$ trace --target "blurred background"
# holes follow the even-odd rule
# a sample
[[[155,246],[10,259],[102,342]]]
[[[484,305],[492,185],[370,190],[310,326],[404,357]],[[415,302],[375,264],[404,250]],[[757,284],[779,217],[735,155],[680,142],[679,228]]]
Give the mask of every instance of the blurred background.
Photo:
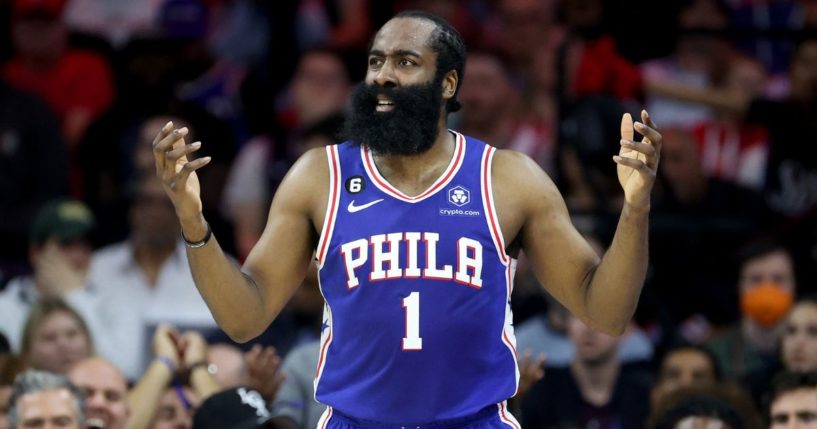
[[[817,0],[319,0],[0,0],[0,288],[8,301],[53,294],[67,299],[86,291],[98,306],[84,313],[79,298],[75,306],[98,336],[126,335],[142,345],[126,347],[104,339],[95,341],[132,381],[140,375],[152,351],[147,345],[160,322],[202,330],[211,343],[225,341],[191,284],[173,210],[154,177],[151,139],[168,120],[190,127],[190,141],[202,140],[200,155],[214,158],[200,173],[205,214],[222,247],[240,263],[260,235],[274,190],[293,161],[309,148],[338,142],[351,89],[364,77],[368,44],[375,31],[397,11],[420,8],[444,17],[460,31],[470,51],[459,97],[465,107],[449,118],[450,127],[499,147],[521,151],[536,160],[561,189],[576,226],[601,252],[612,238],[623,201],[611,156],[618,152],[620,115],[646,108],[665,136],[650,220],[650,269],[633,325],[620,350],[655,365],[664,351],[679,344],[704,345],[716,355],[725,374],[736,380],[779,369],[788,316],[797,301],[817,289]],[[546,365],[564,365],[573,357],[562,307],[545,294],[525,266],[523,256],[513,293],[514,318],[520,342],[551,353]],[[276,346],[279,356],[318,337],[322,302],[312,275],[284,313],[256,343]],[[0,324],[14,351],[29,307],[10,303],[21,314]],[[564,346],[541,346],[551,335]]]

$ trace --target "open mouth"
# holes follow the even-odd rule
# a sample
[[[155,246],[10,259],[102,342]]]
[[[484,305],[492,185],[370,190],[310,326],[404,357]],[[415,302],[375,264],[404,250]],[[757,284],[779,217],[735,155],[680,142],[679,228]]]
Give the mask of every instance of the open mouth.
[[[86,429],[103,429],[107,428],[105,423],[102,419],[98,418],[90,418],[86,420]]]
[[[389,112],[393,110],[394,108],[394,104],[391,100],[384,98],[379,98],[377,102],[376,109],[377,112]]]

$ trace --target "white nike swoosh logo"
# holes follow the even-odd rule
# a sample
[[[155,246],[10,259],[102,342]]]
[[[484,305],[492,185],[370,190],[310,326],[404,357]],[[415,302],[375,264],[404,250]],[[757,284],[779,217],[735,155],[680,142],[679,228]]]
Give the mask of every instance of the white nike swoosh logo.
[[[379,203],[383,201],[383,199],[378,199],[365,204],[359,205],[355,205],[355,201],[353,199],[348,205],[347,209],[349,213],[354,213],[365,209]]]

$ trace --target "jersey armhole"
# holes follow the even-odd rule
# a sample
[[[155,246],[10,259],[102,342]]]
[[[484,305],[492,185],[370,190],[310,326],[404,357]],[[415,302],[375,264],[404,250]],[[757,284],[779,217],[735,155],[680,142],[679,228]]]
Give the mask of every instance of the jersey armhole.
[[[506,252],[504,239],[494,203],[492,181],[492,171],[493,157],[497,149],[489,145],[485,145],[480,166],[480,183],[487,224],[494,244],[500,259],[503,265],[507,266],[511,263],[512,259]]]
[[[322,268],[327,252],[327,248],[331,240],[337,216],[338,207],[340,196],[340,184],[341,170],[337,145],[329,145],[326,148],[330,179],[329,182],[329,189],[325,216],[316,252],[316,260],[318,268]]]

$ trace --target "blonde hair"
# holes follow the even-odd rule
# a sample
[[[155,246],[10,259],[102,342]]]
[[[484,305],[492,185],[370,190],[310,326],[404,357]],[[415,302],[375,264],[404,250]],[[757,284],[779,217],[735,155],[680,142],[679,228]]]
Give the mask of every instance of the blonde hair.
[[[89,328],[84,320],[77,311],[67,304],[63,299],[55,297],[41,297],[30,309],[29,314],[23,329],[21,343],[21,356],[27,361],[29,360],[31,348],[37,332],[46,320],[51,316],[56,313],[62,312],[67,314],[76,321],[80,329],[87,339],[89,356],[95,355],[93,340]]]

